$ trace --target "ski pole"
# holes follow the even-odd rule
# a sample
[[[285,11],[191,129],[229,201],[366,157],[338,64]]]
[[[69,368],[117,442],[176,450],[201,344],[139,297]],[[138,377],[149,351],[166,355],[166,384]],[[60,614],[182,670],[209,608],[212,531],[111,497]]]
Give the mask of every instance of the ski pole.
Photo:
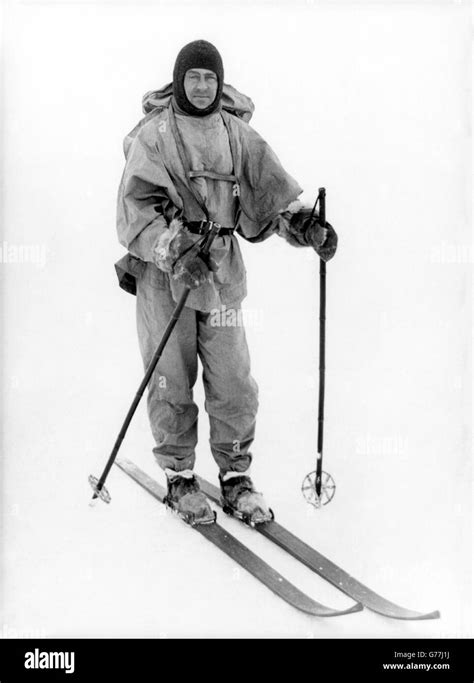
[[[319,311],[319,382],[318,415],[317,451],[316,470],[307,475],[303,481],[302,490],[307,500],[316,507],[326,504],[332,500],[335,492],[335,484],[331,475],[322,470],[323,460],[324,407],[325,391],[325,343],[326,321],[326,262],[320,257],[319,282],[320,288]],[[326,188],[319,188],[317,197],[311,215],[311,221],[319,202],[319,213],[318,222],[324,227],[326,223]],[[322,493],[326,497],[325,501],[322,500]]]
[[[185,286],[184,290],[173,312],[157,348],[147,368],[143,379],[140,384],[123,423],[103,472],[99,479],[90,474],[89,478],[89,482],[94,492],[92,498],[90,505],[95,504],[97,497],[109,504],[111,499],[110,495],[104,485],[109,472],[112,467],[132,419],[145,390],[161,357],[163,351],[184,307],[191,290],[190,286]],[[210,229],[206,234],[205,239],[199,251],[202,256],[208,256],[211,245],[218,233],[221,226],[217,222],[209,221],[210,225]]]
[[[325,393],[325,334],[326,312],[326,262],[320,257],[320,299],[319,322],[319,385],[318,418],[317,455],[315,486],[316,496],[320,499],[321,491],[321,481],[323,454],[324,403]],[[325,188],[320,188],[318,193],[319,199],[319,219],[322,226],[326,225],[326,192]]]

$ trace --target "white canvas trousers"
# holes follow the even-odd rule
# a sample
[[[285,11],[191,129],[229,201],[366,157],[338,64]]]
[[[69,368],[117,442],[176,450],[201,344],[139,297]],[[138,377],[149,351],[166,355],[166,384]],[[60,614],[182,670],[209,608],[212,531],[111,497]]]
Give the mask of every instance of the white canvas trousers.
[[[258,406],[258,387],[250,372],[250,359],[239,303],[231,308],[235,308],[236,316],[217,316],[212,312],[203,312],[185,307],[169,339],[148,386],[148,412],[152,431],[156,444],[153,451],[160,467],[180,471],[194,467],[197,439],[198,408],[193,399],[193,388],[197,378],[199,356],[203,370],[203,382],[205,393],[205,407],[210,423],[210,445],[212,454],[221,472],[245,472],[249,467],[252,457],[250,450],[254,438],[256,417]],[[137,327],[140,348],[145,369],[149,363],[159,343],[176,303],[172,298],[168,278],[153,263],[148,263],[145,272],[137,281]]]

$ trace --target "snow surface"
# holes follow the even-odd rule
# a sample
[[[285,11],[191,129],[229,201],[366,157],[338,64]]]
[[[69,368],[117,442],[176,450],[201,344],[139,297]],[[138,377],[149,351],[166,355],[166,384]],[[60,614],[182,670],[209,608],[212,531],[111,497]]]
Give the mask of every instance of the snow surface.
[[[470,336],[471,332],[469,158],[469,110],[470,24],[468,3],[322,5],[286,3],[249,7],[235,3],[193,6],[97,4],[11,4],[5,10],[3,262],[3,376],[2,545],[2,637],[219,637],[351,638],[472,637],[471,602]],[[317,619],[298,613],[168,512],[115,467],[107,483],[113,503],[89,508],[88,474],[99,476],[142,374],[134,323],[134,299],[117,288],[112,263],[123,253],[114,236],[115,196],[123,165],[121,140],[140,116],[141,94],[168,81],[178,48],[198,36],[214,41],[223,54],[227,80],[256,101],[254,124],[313,200],[319,186],[327,187],[327,216],[341,236],[339,254],[328,266],[327,370],[325,467],[338,483],[334,502],[319,512],[307,505],[299,491],[304,474],[314,469],[317,424],[318,260],[310,251],[293,249],[276,238],[260,245],[242,244],[248,272],[247,333],[261,401],[253,473],[281,523],[382,595],[411,609],[442,612],[439,621],[410,623],[390,620],[366,611],[334,619]],[[221,523],[302,590],[329,606],[346,607],[349,599],[259,535],[219,513]],[[144,405],[140,406],[120,453],[161,479],[151,455],[152,442]],[[215,481],[217,473],[207,446],[208,424],[202,409],[197,470]],[[36,245],[39,263],[7,261],[8,246]],[[202,407],[202,386],[198,383],[195,397]]]

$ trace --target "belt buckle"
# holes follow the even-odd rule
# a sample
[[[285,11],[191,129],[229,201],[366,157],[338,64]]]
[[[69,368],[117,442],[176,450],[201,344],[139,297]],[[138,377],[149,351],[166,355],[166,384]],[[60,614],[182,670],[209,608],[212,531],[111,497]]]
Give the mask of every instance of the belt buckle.
[[[214,226],[218,228],[219,231],[222,226],[220,224],[214,221],[206,220],[202,220],[200,226],[199,230],[199,234],[205,234],[211,231]]]

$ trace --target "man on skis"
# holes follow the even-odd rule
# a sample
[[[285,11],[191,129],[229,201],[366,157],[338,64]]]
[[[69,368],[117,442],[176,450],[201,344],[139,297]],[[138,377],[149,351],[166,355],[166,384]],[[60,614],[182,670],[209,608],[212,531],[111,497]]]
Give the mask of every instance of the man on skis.
[[[212,311],[224,309],[238,314],[246,292],[245,270],[236,234],[252,243],[261,241],[276,233],[295,246],[311,246],[326,261],[336,252],[337,235],[328,223],[323,227],[297,199],[303,189],[288,175],[267,143],[246,123],[254,110],[251,101],[224,83],[223,60],[215,47],[202,39],[183,46],[175,62],[172,85],[144,96],[145,117],[124,140],[126,163],[119,190],[117,220],[119,240],[128,250],[128,271],[136,282],[138,338],[144,365],[148,365],[185,285],[192,290],[148,387],[148,412],[155,443],[154,454],[168,481],[167,502],[189,523],[210,523],[216,518],[193,473],[197,435],[198,408],[193,400],[193,389],[197,376],[197,359],[202,360],[205,403],[210,422],[210,448],[219,469],[219,479],[225,506],[239,517],[253,524],[271,520],[272,514],[262,495],[256,491],[249,474],[258,404],[258,388],[251,375],[249,354],[243,325],[213,325]],[[206,260],[198,251],[204,235],[215,222],[221,226]]]

